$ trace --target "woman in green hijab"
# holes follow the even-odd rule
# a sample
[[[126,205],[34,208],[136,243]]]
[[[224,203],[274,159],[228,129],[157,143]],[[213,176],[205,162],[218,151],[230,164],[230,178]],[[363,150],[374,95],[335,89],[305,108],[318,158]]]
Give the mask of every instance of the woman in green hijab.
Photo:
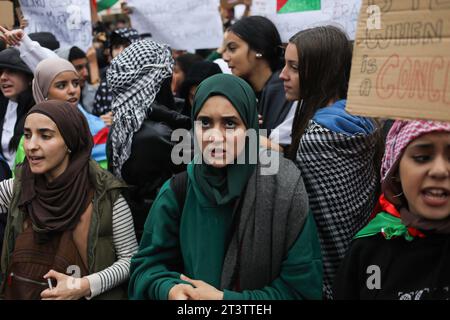
[[[149,213],[138,253],[132,258],[129,297],[135,299],[320,299],[322,292],[322,261],[315,223],[309,212],[308,201],[300,171],[291,162],[275,152],[259,148],[258,121],[256,99],[252,89],[245,81],[232,75],[218,74],[203,81],[197,89],[192,110],[197,151],[193,161],[188,165],[187,172],[176,176],[164,184]]]

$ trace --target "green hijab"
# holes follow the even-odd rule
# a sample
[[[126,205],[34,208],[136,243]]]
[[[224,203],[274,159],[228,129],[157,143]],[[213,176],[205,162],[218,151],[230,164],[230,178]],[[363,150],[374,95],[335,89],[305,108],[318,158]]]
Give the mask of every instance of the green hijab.
[[[195,155],[193,163],[193,175],[196,183],[204,195],[215,205],[223,205],[235,200],[241,195],[256,167],[259,155],[259,129],[258,122],[257,101],[254,93],[249,84],[240,78],[229,74],[218,74],[208,78],[201,83],[197,89],[194,99],[192,111],[192,119],[194,121],[208,98],[219,95],[228,99],[239,114],[247,129],[254,129],[256,133],[256,144],[250,144],[247,137],[244,149],[238,157],[239,161],[235,159],[234,163],[230,164],[223,168],[215,168],[202,161],[201,148],[200,153]],[[249,150],[253,147],[254,150]]]

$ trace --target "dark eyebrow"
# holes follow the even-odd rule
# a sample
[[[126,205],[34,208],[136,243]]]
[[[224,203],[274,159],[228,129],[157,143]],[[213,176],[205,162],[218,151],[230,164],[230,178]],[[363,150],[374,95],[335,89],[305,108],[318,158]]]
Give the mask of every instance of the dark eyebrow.
[[[421,142],[423,143],[418,143],[411,146],[411,147],[416,148],[428,148],[433,147],[433,144],[431,143],[425,142]]]
[[[225,120],[229,120],[240,121],[238,120],[240,119],[235,116],[224,116],[223,119]]]
[[[235,116],[223,116],[222,119],[225,120],[232,120],[239,121],[239,118]],[[197,119],[207,120],[212,119],[208,116],[204,115],[198,115]]]
[[[66,80],[62,80],[60,81],[55,82],[55,86],[57,84],[61,84],[69,82]]]
[[[39,128],[37,131],[41,133],[56,133],[56,131],[52,129],[48,128]]]
[[[40,133],[47,133],[45,132],[55,133],[56,131],[52,129],[48,128],[40,128],[36,130]],[[26,127],[24,127],[24,131],[31,131],[31,129]]]

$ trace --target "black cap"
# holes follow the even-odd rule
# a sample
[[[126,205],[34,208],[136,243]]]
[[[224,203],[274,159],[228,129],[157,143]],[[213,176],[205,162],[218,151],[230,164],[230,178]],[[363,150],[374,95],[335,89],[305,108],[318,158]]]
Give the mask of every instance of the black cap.
[[[30,39],[34,40],[32,41],[37,41],[41,46],[47,48],[51,50],[55,50],[59,48],[60,47],[60,43],[59,42],[53,34],[49,32],[35,32],[37,33],[33,33],[29,34]]]
[[[130,28],[121,28],[114,30],[111,34],[110,38],[110,42],[111,46],[115,44],[124,42],[125,41],[129,42],[129,44],[140,40],[140,36],[136,29]]]
[[[32,71],[29,68],[25,63],[20,57],[20,53],[17,49],[13,48],[10,47],[0,52],[0,69],[5,68],[23,72],[30,75],[33,75]]]

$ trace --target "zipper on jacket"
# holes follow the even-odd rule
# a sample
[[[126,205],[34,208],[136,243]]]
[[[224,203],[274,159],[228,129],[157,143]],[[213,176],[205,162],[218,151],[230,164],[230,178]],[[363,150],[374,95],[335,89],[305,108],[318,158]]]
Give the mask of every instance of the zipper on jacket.
[[[43,286],[45,287],[49,285],[45,282],[41,282],[30,279],[23,277],[17,275],[11,272],[8,278],[8,283],[11,287],[12,281],[12,279],[15,278],[20,281],[26,282],[37,285]]]

